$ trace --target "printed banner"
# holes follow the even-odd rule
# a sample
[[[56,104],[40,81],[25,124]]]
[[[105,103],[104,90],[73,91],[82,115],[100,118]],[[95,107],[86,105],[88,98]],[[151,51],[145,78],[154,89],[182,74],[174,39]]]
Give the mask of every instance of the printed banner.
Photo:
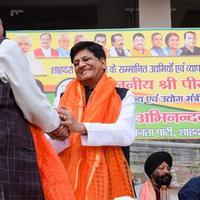
[[[7,37],[16,41],[26,56],[30,65],[30,69],[37,80],[40,87],[46,94],[50,102],[55,106],[57,106],[60,96],[68,82],[75,77],[75,71],[69,57],[70,53],[70,49],[76,42],[89,40],[97,42],[103,46],[107,57],[107,75],[113,77],[117,82],[117,87],[124,87],[130,89],[135,95],[136,103],[137,139],[153,139],[160,140],[173,139],[171,140],[181,139],[188,140],[200,138],[200,47],[200,29],[102,29],[94,30],[66,30],[54,31],[50,30],[46,31],[7,31]]]

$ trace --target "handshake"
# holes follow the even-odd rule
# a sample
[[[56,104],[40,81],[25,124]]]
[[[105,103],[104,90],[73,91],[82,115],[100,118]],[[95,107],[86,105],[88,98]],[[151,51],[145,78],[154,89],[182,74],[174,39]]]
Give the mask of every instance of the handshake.
[[[46,133],[53,139],[59,140],[61,141],[67,139],[71,134],[71,132],[77,132],[83,135],[87,134],[87,131],[84,124],[80,122],[77,121],[77,120],[68,109],[64,107],[61,107],[56,109],[58,114],[59,114],[60,122],[60,126],[56,129],[51,132]]]
[[[68,109],[64,107],[59,107],[61,108],[57,108],[56,110],[59,116],[60,120],[60,126],[56,129],[51,132],[45,133],[47,134],[53,139],[62,141],[63,140],[67,139],[70,135],[71,134],[71,130],[69,128],[70,124],[74,123],[72,122],[74,118],[73,117],[71,113]]]

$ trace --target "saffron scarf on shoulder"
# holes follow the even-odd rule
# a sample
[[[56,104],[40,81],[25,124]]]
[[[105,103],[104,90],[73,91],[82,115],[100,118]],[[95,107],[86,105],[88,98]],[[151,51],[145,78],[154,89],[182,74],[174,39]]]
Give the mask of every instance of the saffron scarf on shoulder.
[[[116,197],[125,196],[129,196],[134,197],[133,187],[132,184],[130,170],[127,162],[120,147],[118,146],[82,146],[80,135],[79,133],[72,133],[69,138],[71,146],[61,153],[60,157],[69,175],[70,180],[75,192],[76,199],[81,200],[112,200]],[[81,83],[76,79],[69,83],[60,101],[60,106],[64,106],[69,109],[79,122],[115,123],[121,110],[121,100],[115,89],[117,83],[111,78],[109,78],[104,74],[98,83],[91,95],[87,104],[85,98],[85,90]]]
[[[75,200],[73,189],[71,185],[66,171],[63,165],[58,156],[46,139],[44,135],[40,129],[32,125],[30,125],[36,151],[38,165],[44,194],[45,200]]]

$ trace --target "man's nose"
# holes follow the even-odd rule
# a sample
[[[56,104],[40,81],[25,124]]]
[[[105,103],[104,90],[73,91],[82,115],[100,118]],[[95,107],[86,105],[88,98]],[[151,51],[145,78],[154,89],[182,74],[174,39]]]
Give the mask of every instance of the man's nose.
[[[170,173],[170,170],[168,168],[164,168],[163,171],[165,174],[168,173]]]
[[[80,60],[79,65],[80,67],[85,66],[86,63],[84,62],[86,61]]]

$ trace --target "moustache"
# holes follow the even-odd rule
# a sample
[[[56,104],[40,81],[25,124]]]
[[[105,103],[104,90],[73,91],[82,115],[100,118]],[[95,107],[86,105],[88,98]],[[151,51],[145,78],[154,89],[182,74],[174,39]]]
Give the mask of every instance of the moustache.
[[[168,173],[162,176],[159,176],[155,177],[155,181],[159,188],[161,188],[161,186],[167,186],[167,188],[170,184],[172,179],[172,176]]]

